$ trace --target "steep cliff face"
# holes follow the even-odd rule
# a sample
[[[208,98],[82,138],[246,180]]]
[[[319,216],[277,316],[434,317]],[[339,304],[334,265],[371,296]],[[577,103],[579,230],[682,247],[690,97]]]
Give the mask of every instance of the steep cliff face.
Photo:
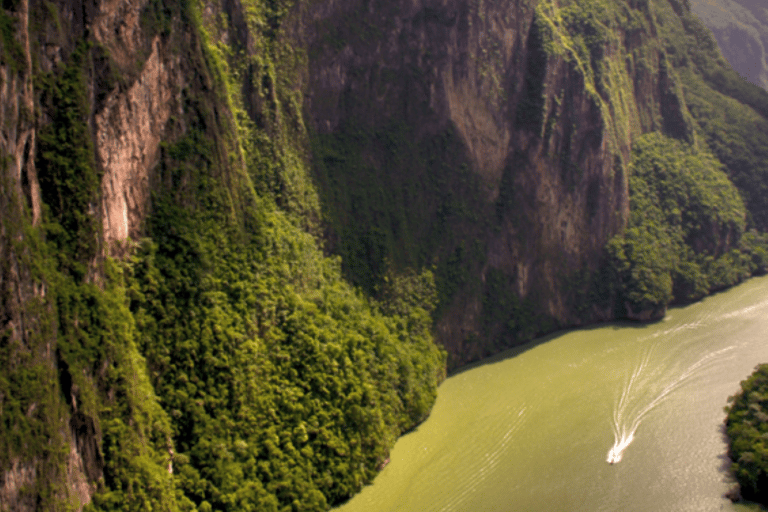
[[[64,440],[74,441],[75,434],[65,427],[66,416],[59,406],[55,390],[56,374],[49,334],[53,326],[51,301],[47,296],[47,284],[42,282],[34,267],[35,247],[24,243],[29,234],[23,228],[25,224],[39,224],[42,216],[39,184],[35,164],[36,137],[34,113],[35,105],[29,26],[29,2],[21,1],[13,12],[2,11],[3,33],[2,61],[0,65],[0,117],[3,127],[0,139],[0,157],[2,161],[2,180],[0,202],[0,259],[2,266],[0,274],[0,357],[4,367],[3,385],[0,394],[0,413],[8,428],[4,429],[2,462],[3,476],[0,491],[0,506],[12,510],[34,510],[37,501],[31,490],[47,478],[67,483],[66,488],[53,489],[57,499],[87,500],[89,489],[84,477],[82,458],[78,452],[46,454],[39,441],[27,439],[30,434],[48,438],[57,449]],[[30,390],[27,382],[13,382],[23,374],[39,382]],[[26,419],[19,422],[18,415]]]
[[[0,510],[71,510],[90,504],[94,510],[282,509],[299,502],[304,509],[321,510],[348,497],[373,477],[398,435],[425,419],[445,371],[445,354],[432,343],[430,313],[435,288],[429,272],[398,278],[399,288],[378,304],[367,301],[342,280],[337,261],[323,257],[309,231],[317,224],[317,203],[304,163],[299,92],[284,85],[293,79],[292,48],[274,42],[288,6],[275,3],[147,2],[5,2],[1,10],[3,35],[0,57],[2,154],[0,212],[0,363],[5,371],[0,380]]]
[[[330,222],[332,247],[343,256],[351,279],[373,291],[387,267],[436,265],[444,300],[438,324],[439,339],[460,362],[497,349],[477,340],[527,338],[533,331],[613,317],[611,299],[585,299],[594,292],[585,278],[598,270],[606,242],[626,225],[629,205],[627,170],[632,138],[655,129],[682,140],[694,141],[694,127],[676,70],[668,61],[665,45],[658,37],[656,9],[650,2],[519,2],[340,2],[317,4],[303,10],[301,20],[310,56],[306,106],[316,141],[313,163]]]
[[[105,99],[104,106],[95,117],[95,128],[98,135],[96,149],[104,174],[101,184],[103,226],[105,242],[111,245],[138,237],[141,221],[145,218],[149,194],[149,172],[159,161],[160,144],[166,137],[166,125],[178,102],[174,94],[180,90],[179,62],[163,62],[159,42],[155,39],[149,56],[139,76],[129,89],[121,94],[111,94]]]
[[[4,375],[0,389],[0,410],[3,417],[1,509],[24,510],[81,508],[107,480],[118,487],[127,481],[118,466],[142,462],[146,477],[154,472],[156,492],[168,484],[169,477],[162,450],[170,448],[166,419],[147,380],[145,364],[134,343],[134,320],[125,317],[124,293],[111,265],[103,259],[137,235],[148,205],[150,169],[157,162],[161,138],[182,82],[177,58],[172,61],[157,37],[138,26],[146,3],[114,2],[99,5],[26,1],[4,3],[0,101],[2,178],[0,250],[2,254],[0,352]],[[156,503],[170,503],[167,495]],[[167,438],[155,444],[157,434]]]

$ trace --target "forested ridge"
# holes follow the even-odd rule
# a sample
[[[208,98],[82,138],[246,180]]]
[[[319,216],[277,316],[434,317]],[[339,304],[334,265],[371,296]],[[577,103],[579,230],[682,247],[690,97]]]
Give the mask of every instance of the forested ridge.
[[[116,8],[67,1],[7,0],[0,10],[0,94],[2,126],[0,177],[0,510],[186,510],[323,511],[344,501],[370,482],[386,461],[396,438],[426,419],[448,368],[568,325],[626,317],[645,320],[661,317],[669,303],[691,301],[767,270],[768,94],[740,80],[721,58],[713,39],[682,0],[513,1],[501,19],[484,2],[454,2],[446,12],[429,2],[397,24],[409,7],[378,2],[149,0]],[[497,134],[511,146],[493,165],[478,160],[477,147]],[[436,75],[443,65],[476,89],[482,101]],[[469,112],[453,118],[440,117],[458,97]],[[423,41],[439,44],[458,61],[449,65]],[[487,131],[477,140],[468,130],[473,123]],[[563,210],[546,212],[552,198]]]
[[[639,311],[649,311],[648,319],[661,317],[670,301],[687,302],[699,299],[711,292],[731,286],[757,272],[764,272],[768,263],[765,236],[755,231],[745,232],[745,206],[737,190],[724,173],[721,165],[709,152],[658,134],[648,134],[635,142],[630,170],[630,219],[625,233],[609,241],[607,248],[613,281],[618,284],[625,314],[630,316]]]

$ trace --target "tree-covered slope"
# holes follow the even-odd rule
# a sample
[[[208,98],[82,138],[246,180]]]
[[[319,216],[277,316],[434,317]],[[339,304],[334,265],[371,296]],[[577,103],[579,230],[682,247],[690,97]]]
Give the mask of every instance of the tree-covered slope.
[[[764,2],[757,0],[690,0],[691,9],[713,33],[726,59],[741,76],[764,89],[768,89],[768,11]]]
[[[630,169],[630,218],[626,231],[609,242],[610,279],[617,285],[621,315],[644,320],[663,317],[666,306],[674,299],[681,301],[697,300],[712,291],[734,285],[756,272],[765,272],[768,261],[764,237],[752,232],[745,235],[745,207],[737,190],[729,180],[718,161],[709,153],[690,145],[653,133],[641,137],[635,141]]]
[[[325,257],[311,234],[312,195],[298,151],[301,120],[276,69],[289,48],[274,42],[286,7],[253,2],[234,13],[217,4],[148,2],[142,7],[135,30],[153,44],[136,48],[143,70],[119,53],[123,48],[96,30],[113,12],[90,13],[96,19],[67,18],[67,4],[4,4],[4,14],[13,20],[9,36],[20,45],[59,45],[55,58],[36,57],[27,69],[4,67],[6,83],[23,82],[32,88],[38,119],[6,109],[7,138],[31,126],[35,137],[21,154],[14,145],[3,145],[2,285],[0,466],[4,474],[0,508],[15,510],[67,510],[85,505],[91,510],[322,510],[349,497],[374,476],[397,436],[426,418],[445,370],[445,355],[432,341],[430,314],[435,294],[431,273],[392,276],[392,289],[381,303],[366,298],[342,279],[338,259]],[[154,162],[118,193],[120,153],[133,136],[151,144],[141,120],[120,124],[144,106],[131,95],[162,75],[156,93],[168,98],[175,111],[163,127]],[[248,58],[216,39],[222,17],[247,15],[254,55]],[[150,184],[146,205],[125,211],[128,232],[141,233],[141,238],[116,240],[107,219],[113,201],[135,202],[143,180]],[[253,81],[271,91],[270,102],[247,114],[240,89],[231,89],[243,65],[259,75]],[[3,98],[11,106],[20,100],[11,95]],[[111,108],[109,124],[99,124]]]

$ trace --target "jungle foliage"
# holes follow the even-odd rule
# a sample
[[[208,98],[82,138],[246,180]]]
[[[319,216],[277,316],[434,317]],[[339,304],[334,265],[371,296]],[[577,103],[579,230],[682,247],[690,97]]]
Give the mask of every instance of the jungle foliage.
[[[434,284],[429,273],[412,277],[422,285],[398,287],[384,305],[371,302],[342,280],[338,260],[323,257],[312,237],[292,224],[286,215],[258,198],[246,231],[226,212],[231,210],[221,185],[206,179],[205,160],[197,150],[190,155],[200,183],[193,188],[208,208],[193,211],[173,200],[156,198],[147,239],[142,241],[128,265],[130,307],[141,333],[140,346],[148,361],[152,382],[173,425],[174,480],[185,495],[185,504],[203,510],[324,510],[350,496],[373,477],[398,435],[426,418],[444,371],[445,355],[432,343],[430,310],[434,302]]]
[[[21,492],[25,500],[52,511],[81,505],[65,486],[72,448],[81,455],[84,474],[97,490],[86,510],[198,510],[323,511],[349,497],[374,477],[397,437],[426,418],[445,372],[445,353],[433,343],[431,314],[437,299],[432,272],[389,274],[389,286],[379,302],[369,299],[342,279],[340,259],[325,257],[311,233],[313,192],[296,145],[302,134],[296,96],[283,80],[299,57],[274,41],[287,8],[284,2],[251,2],[246,7],[255,32],[262,35],[259,55],[248,57],[221,43],[217,33],[192,2],[173,7],[174,14],[159,1],[149,3],[141,19],[146,30],[169,40],[183,23],[196,41],[188,50],[194,69],[191,86],[181,91],[186,127],[162,146],[144,239],[126,242],[122,262],[105,257],[97,217],[100,177],[89,123],[92,113],[87,84],[96,59],[108,59],[107,50],[82,37],[53,70],[35,75],[43,118],[39,131],[36,161],[43,205],[43,221],[35,228],[27,218],[12,221],[14,248],[41,293],[22,304],[29,331],[22,346],[9,330],[0,331],[0,409],[0,464],[7,469],[19,460],[31,462],[40,479]],[[244,111],[240,79],[252,80],[275,96],[259,113]],[[3,187],[2,206],[24,199],[10,197],[12,187]],[[15,272],[13,261],[2,259],[3,279]]]
[[[80,447],[82,471],[97,486],[110,491],[103,495],[127,511],[156,507],[168,510],[175,506],[175,492],[167,467],[171,436],[169,419],[160,407],[147,376],[145,361],[135,343],[135,322],[128,308],[122,274],[115,262],[99,257],[99,228],[92,212],[98,200],[100,175],[95,160],[88,125],[90,110],[87,95],[86,77],[92,46],[81,40],[57,69],[36,76],[41,104],[51,119],[38,130],[38,149],[35,159],[43,205],[43,219],[39,226],[32,226],[17,198],[5,210],[23,212],[3,228],[11,229],[12,257],[3,258],[3,280],[26,268],[34,290],[20,305],[27,335],[20,339],[8,331],[0,332],[0,363],[4,371],[0,383],[0,463],[5,469],[16,463],[31,463],[39,479],[21,491],[22,501],[46,510],[65,510],[81,505],[64,484],[71,467],[71,446]]]
[[[237,47],[237,41],[223,42],[221,24],[204,18],[193,4],[188,15],[201,40],[200,58],[208,71],[200,80],[213,82],[216,101],[209,101],[204,91],[190,91],[186,100],[190,128],[176,142],[165,144],[144,240],[138,242],[124,268],[130,312],[141,334],[137,344],[147,360],[151,382],[171,423],[173,481],[181,510],[321,511],[348,498],[373,478],[398,436],[427,417],[445,370],[445,354],[432,341],[430,316],[435,304],[434,280],[430,272],[390,277],[393,285],[380,303],[367,298],[342,279],[339,258],[325,258],[307,229],[314,208],[312,187],[296,151],[302,135],[300,125],[292,121],[295,93],[275,75],[276,67],[288,75],[298,57],[274,42],[285,5],[250,1],[245,7],[261,53],[250,56]],[[257,113],[244,111],[242,79],[269,94],[273,100]],[[118,504],[106,493],[95,500],[95,509],[113,510]],[[229,120],[225,108],[235,115]]]
[[[175,481],[189,499],[202,510],[322,510],[347,498],[372,478],[397,436],[425,418],[435,397],[445,357],[431,342],[429,313],[422,308],[411,308],[403,316],[388,316],[341,280],[338,261],[323,258],[309,236],[299,232],[280,214],[273,211],[247,243],[233,243],[220,224],[196,217],[178,224],[171,235],[144,241],[128,267],[134,285],[128,291],[132,310],[142,333],[140,345],[148,360],[152,380],[173,423]],[[155,219],[180,221],[171,208]],[[428,304],[432,299],[413,295],[404,300]]]
[[[768,436],[768,365],[762,364],[757,367],[751,376],[741,382],[741,391],[729,399],[731,405],[726,410],[726,430],[729,440],[729,456],[733,462],[731,469],[740,486],[741,493],[744,497],[768,505],[768,449],[765,444]]]
[[[607,248],[610,265],[615,277],[621,303],[629,314],[645,311],[660,312],[672,301],[685,302],[695,300],[712,291],[733,285],[756,272],[764,272],[768,262],[764,237],[752,232],[745,234],[745,207],[738,192],[724,172],[721,164],[707,151],[654,132],[635,140],[630,168],[630,217],[626,232],[608,241]]]

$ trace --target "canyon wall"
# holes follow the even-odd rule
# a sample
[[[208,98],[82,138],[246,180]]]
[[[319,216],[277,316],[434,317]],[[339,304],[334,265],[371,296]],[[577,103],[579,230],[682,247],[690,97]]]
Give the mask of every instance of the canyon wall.
[[[646,320],[661,316],[670,300],[692,300],[767,266],[764,234],[768,226],[768,94],[744,82],[724,61],[712,37],[683,0],[510,0],[495,3],[482,0],[243,0],[168,2],[161,0],[8,0],[0,10],[0,178],[0,406],[0,510],[116,509],[206,510],[247,508],[324,510],[356,493],[382,466],[395,439],[427,417],[445,371],[556,329],[622,317]],[[727,215],[704,218],[689,214],[712,196],[705,185],[675,198],[674,210],[646,219],[629,182],[646,171],[648,196],[665,201],[676,187],[659,186],[638,157],[654,162],[656,147],[673,149],[669,167],[703,162],[715,189],[727,191]],[[625,288],[647,273],[631,252],[651,254],[631,236],[685,218],[704,224],[672,231],[685,258],[670,259],[661,300],[629,301]],[[693,279],[673,289],[672,281],[689,270]]]
[[[657,34],[657,14],[652,3],[550,2],[517,1],[501,3],[457,1],[315,3],[299,10],[297,31],[309,52],[305,107],[312,127],[314,170],[329,220],[330,247],[342,255],[351,279],[372,292],[390,267],[435,266],[443,301],[437,325],[438,337],[458,363],[482,356],[547,329],[613,318],[612,297],[596,297],[591,279],[603,263],[605,243],[624,228],[629,210],[627,171],[632,139],[654,129],[683,140],[694,141],[694,128],[678,77]]]
[[[121,301],[108,304],[112,291],[105,283],[105,256],[124,255],[130,237],[139,237],[149,202],[151,169],[157,165],[161,142],[170,136],[165,128],[186,79],[177,56],[170,56],[157,35],[140,26],[140,14],[146,10],[146,2],[58,3],[21,0],[4,6],[2,13],[4,31],[0,97],[0,154],[3,158],[0,250],[2,254],[0,348],[5,377],[0,395],[0,409],[4,422],[0,507],[4,510],[81,509],[110,475],[104,460],[117,460],[106,452],[105,440],[137,442],[133,448],[123,445],[126,457],[135,448],[142,457],[152,452],[137,415],[162,420],[153,391],[145,389],[147,374],[133,341],[133,324],[114,321],[124,312]],[[77,343],[95,343],[105,355],[100,371],[89,366],[88,353],[77,348]],[[125,416],[104,411],[115,405],[115,393],[131,411]],[[127,436],[115,435],[114,427],[123,420],[133,424]],[[78,306],[86,303],[101,320],[93,322]],[[131,372],[131,382],[114,373]],[[92,339],[74,332],[91,330]],[[98,395],[110,397],[99,406]],[[161,462],[155,469],[166,471]]]

